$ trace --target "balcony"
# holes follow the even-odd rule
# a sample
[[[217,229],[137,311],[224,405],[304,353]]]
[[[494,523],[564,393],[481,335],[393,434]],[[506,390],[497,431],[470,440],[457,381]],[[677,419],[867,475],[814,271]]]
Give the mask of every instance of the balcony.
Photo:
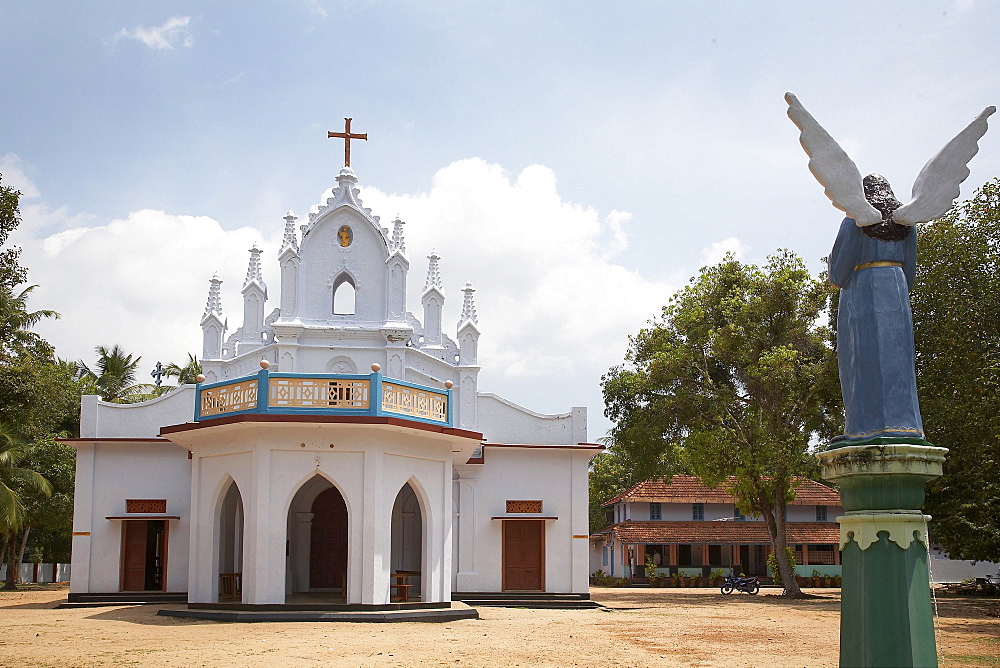
[[[447,389],[438,389],[385,377],[376,370],[369,375],[273,373],[263,367],[257,374],[209,384],[198,383],[194,421],[199,421],[240,414],[384,416],[401,418],[451,427],[453,422],[450,382],[446,383]]]

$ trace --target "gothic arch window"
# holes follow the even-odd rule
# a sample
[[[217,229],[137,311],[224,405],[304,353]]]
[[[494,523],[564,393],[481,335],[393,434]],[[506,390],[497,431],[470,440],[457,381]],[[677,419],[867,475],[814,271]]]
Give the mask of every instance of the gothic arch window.
[[[354,315],[356,312],[356,286],[352,277],[345,273],[337,277],[333,284],[333,296],[332,309],[334,314],[339,315]]]

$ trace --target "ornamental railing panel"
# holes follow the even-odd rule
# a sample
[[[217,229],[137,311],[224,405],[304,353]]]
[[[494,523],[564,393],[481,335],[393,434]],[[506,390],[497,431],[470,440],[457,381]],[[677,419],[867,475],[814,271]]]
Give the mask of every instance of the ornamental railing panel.
[[[382,410],[388,412],[411,416],[434,421],[447,422],[448,418],[448,395],[437,392],[415,388],[399,384],[382,381]]]
[[[205,417],[254,409],[257,405],[257,380],[255,377],[236,382],[200,389],[200,416]]]
[[[362,379],[346,379],[298,377],[292,378],[270,377],[269,384],[268,407],[331,409],[345,409],[366,410],[370,409],[370,381]]]

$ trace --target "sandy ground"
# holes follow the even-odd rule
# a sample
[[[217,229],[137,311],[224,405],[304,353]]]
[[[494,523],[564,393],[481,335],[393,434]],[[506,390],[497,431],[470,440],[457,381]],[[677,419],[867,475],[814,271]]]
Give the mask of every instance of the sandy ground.
[[[820,598],[789,602],[775,596],[722,595],[710,589],[592,589],[592,597],[609,608],[577,611],[480,608],[481,619],[438,624],[426,623],[372,624],[350,623],[226,623],[185,620],[155,616],[159,606],[129,606],[55,610],[55,606],[66,598],[66,588],[47,588],[0,594],[0,665],[5,666],[381,666],[836,666],[838,654],[839,591],[817,589]],[[938,645],[942,666],[1000,666],[1000,602],[995,600],[939,599]]]

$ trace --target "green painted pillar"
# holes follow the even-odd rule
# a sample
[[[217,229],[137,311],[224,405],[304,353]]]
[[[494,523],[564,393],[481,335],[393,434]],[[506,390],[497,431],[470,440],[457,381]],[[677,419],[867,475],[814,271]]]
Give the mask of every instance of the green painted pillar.
[[[847,446],[819,453],[824,478],[839,484],[845,515],[839,517],[843,575],[842,586],[840,665],[846,667],[937,667],[937,660],[927,563],[928,556],[927,517],[920,510],[924,497],[924,483],[940,475],[947,449],[904,442],[903,438],[881,438],[873,444]]]

